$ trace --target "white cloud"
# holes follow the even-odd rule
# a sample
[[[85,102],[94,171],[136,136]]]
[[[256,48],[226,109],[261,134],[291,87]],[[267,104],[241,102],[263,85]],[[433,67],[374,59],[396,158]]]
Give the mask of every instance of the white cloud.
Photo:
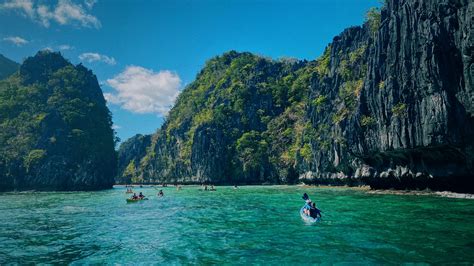
[[[97,2],[97,0],[85,0],[84,2],[85,6],[89,9],[92,9],[93,7]]]
[[[80,55],[79,54],[79,59],[83,61],[85,61],[89,63],[94,62],[103,62],[110,65],[114,65],[116,64],[116,60],[112,57],[111,57],[97,53],[93,53],[89,52],[88,53],[84,53]]]
[[[5,2],[1,5],[0,6],[1,9],[8,9],[17,10],[22,14],[31,18],[35,16],[35,11],[34,9],[32,0],[13,0]]]
[[[116,105],[120,105],[122,102],[121,98],[118,96],[114,94],[110,93],[104,93],[104,97],[108,103],[114,104]]]
[[[59,0],[55,6],[39,5],[35,5],[32,0],[9,0],[0,5],[0,9],[10,10],[14,10],[34,21],[41,23],[44,27],[49,27],[52,21],[53,21],[61,25],[77,25],[85,27],[91,27],[100,28],[102,23],[94,16],[88,13],[88,12],[82,5],[73,3],[71,0]],[[89,9],[93,8],[93,2],[91,5],[87,0],[84,5]]]
[[[124,71],[113,78],[107,80],[108,85],[115,89],[117,93],[105,93],[104,96],[109,104],[116,104],[121,106],[125,109],[135,113],[145,114],[146,113],[153,113],[165,116],[173,104],[180,92],[181,83],[181,79],[176,73],[166,70],[157,72],[138,66],[128,66]]]
[[[9,36],[11,37],[6,37],[2,39],[5,41],[10,42],[15,45],[17,46],[21,46],[28,43],[28,41],[20,37],[16,36]]]
[[[62,51],[67,50],[71,50],[75,48],[69,45],[63,44],[64,45],[59,45],[58,48],[60,50],[64,50]]]
[[[119,125],[114,124],[113,126],[112,124],[112,129],[117,130],[117,129],[121,129],[122,127]]]

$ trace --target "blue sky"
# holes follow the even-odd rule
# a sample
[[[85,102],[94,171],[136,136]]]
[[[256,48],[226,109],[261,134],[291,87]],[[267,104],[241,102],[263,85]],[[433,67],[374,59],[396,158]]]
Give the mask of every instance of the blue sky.
[[[0,53],[18,62],[44,48],[60,51],[72,62],[76,64],[81,62],[96,74],[109,104],[118,136],[124,140],[138,133],[146,134],[155,132],[163,122],[163,117],[180,91],[193,80],[208,59],[229,50],[248,51],[273,58],[288,57],[311,60],[318,57],[332,38],[348,27],[362,24],[367,10],[371,7],[380,5],[377,0],[220,0],[196,0],[190,1],[178,0],[154,1],[132,0],[56,0],[46,1],[24,0],[0,0]]]

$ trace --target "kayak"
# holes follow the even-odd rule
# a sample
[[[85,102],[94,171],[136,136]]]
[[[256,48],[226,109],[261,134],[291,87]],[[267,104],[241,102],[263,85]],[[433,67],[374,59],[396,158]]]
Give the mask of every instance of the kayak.
[[[319,218],[313,218],[305,214],[303,210],[304,210],[304,205],[300,210],[300,215],[304,221],[308,222],[309,223],[315,223],[319,221]]]
[[[128,191],[124,193],[129,194],[135,193],[131,191]]]
[[[148,198],[143,198],[145,199],[126,199],[126,202],[129,203],[133,203],[140,202],[144,200],[148,200]]]

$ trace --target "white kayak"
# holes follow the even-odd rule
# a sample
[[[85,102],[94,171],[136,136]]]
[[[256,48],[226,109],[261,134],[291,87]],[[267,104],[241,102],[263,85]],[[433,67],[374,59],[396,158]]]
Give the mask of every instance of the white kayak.
[[[315,223],[319,221],[319,218],[313,218],[308,215],[305,214],[303,210],[304,210],[304,205],[300,210],[300,215],[304,221],[308,222],[309,223]]]

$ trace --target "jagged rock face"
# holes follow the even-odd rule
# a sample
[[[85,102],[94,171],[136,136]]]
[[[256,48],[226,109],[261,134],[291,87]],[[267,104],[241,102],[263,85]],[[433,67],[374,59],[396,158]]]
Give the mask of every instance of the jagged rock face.
[[[473,113],[469,114],[469,105],[473,100],[464,98],[472,92],[466,85],[465,69],[471,66],[464,64],[462,56],[462,42],[459,32],[465,18],[459,16],[468,5],[462,5],[457,1],[389,1],[386,8],[382,13],[382,24],[377,36],[374,49],[374,55],[371,60],[365,89],[368,113],[373,113],[377,121],[376,141],[368,143],[368,152],[442,145],[459,145],[465,142],[463,137],[472,135],[472,118]],[[393,112],[398,106],[403,108],[398,112]],[[384,84],[383,88],[379,88],[380,81]]]
[[[93,190],[111,188],[116,169],[116,159],[114,138],[110,113],[105,104],[105,100],[96,78],[91,71],[80,65],[74,66],[57,53],[42,51],[35,56],[27,58],[21,66],[18,73],[0,82],[0,191],[17,190]]]
[[[374,187],[455,189],[473,191],[472,182],[469,178],[472,174],[474,123],[472,111],[472,58],[472,18],[474,14],[472,4],[464,1],[388,1],[382,10],[380,29],[373,34],[361,28],[355,29],[358,33],[347,31],[334,40],[331,61],[331,69],[341,69],[338,57],[341,49],[362,45],[368,45],[365,62],[368,66],[356,111],[342,123],[330,126],[332,137],[345,139],[346,149],[333,140],[328,151],[322,153],[320,158],[324,158],[321,164],[315,166],[313,177],[322,178],[328,174],[325,168],[328,164],[341,171],[328,171],[333,173],[342,172],[345,176],[360,178]],[[334,99],[330,92],[340,92],[339,77],[329,74],[332,83],[327,91],[324,82],[318,81],[313,84],[313,94],[325,93]],[[313,124],[316,128],[328,115],[315,115],[313,110],[311,114]],[[336,47],[345,38],[346,42],[340,49]],[[361,38],[351,38],[355,35],[366,35]]]
[[[310,140],[313,158],[309,172],[299,169],[303,174],[300,178],[319,183],[331,183],[360,182],[355,180],[346,180],[345,177],[352,175],[354,171],[353,162],[355,158],[349,151],[349,144],[358,131],[354,126],[358,118],[358,108],[360,104],[363,87],[367,71],[367,62],[372,42],[368,28],[364,27],[353,27],[346,30],[340,35],[335,38],[326,52],[328,62],[326,72],[311,81],[311,101],[317,103],[309,105],[308,115],[313,126]]]
[[[460,48],[463,66],[464,85],[457,94],[456,96],[466,109],[472,118],[474,115],[474,23],[473,19],[474,7],[474,2],[466,0],[461,2],[464,7],[457,9],[458,25],[459,29],[455,34],[454,42],[456,42],[456,46]]]
[[[156,183],[169,182],[179,182],[183,183],[190,182],[195,179],[191,173],[189,165],[180,159],[180,149],[183,144],[183,140],[186,134],[184,129],[174,131],[173,134],[172,141],[164,135],[163,129],[167,127],[165,126],[153,136],[152,142],[145,156],[141,160],[140,166],[137,169],[137,173],[140,177],[140,182],[152,182]]]
[[[420,187],[419,179],[423,178],[429,181],[422,185],[438,189],[464,189],[469,190],[468,186],[474,184],[470,177],[474,172],[472,167],[474,135],[474,119],[472,111],[472,87],[469,83],[473,74],[468,72],[472,67],[472,60],[465,56],[469,49],[472,58],[472,40],[468,39],[473,30],[466,30],[474,15],[472,2],[464,1],[388,1],[386,9],[382,11],[381,26],[374,45],[374,56],[370,58],[369,71],[364,90],[366,114],[373,115],[376,121],[373,127],[367,127],[363,135],[359,150],[354,152],[365,157],[378,171],[373,177],[386,175],[398,179],[393,186]],[[406,171],[395,171],[404,167]],[[377,86],[382,82],[383,86]]]
[[[118,167],[117,176],[115,182],[121,184],[127,184],[132,181],[124,177],[124,172],[126,168],[132,161],[135,166],[137,166],[140,164],[140,160],[146,155],[146,151],[147,147],[151,145],[151,135],[144,135],[138,134],[123,142],[120,146],[117,155],[118,162]]]
[[[227,155],[226,146],[221,144],[226,143],[227,138],[224,132],[219,128],[206,125],[197,128],[194,137],[193,145],[191,153],[192,169],[191,169],[194,174],[194,182],[198,182],[202,180],[207,181],[215,180],[216,181],[226,177],[226,169],[229,164],[228,162],[233,159]]]
[[[156,135],[148,153],[142,160],[139,171],[142,179],[146,182],[186,182],[241,183],[253,183],[274,182],[280,178],[273,165],[264,154],[268,151],[264,136],[267,132],[267,122],[281,114],[290,106],[287,96],[293,97],[296,101],[300,101],[298,91],[289,94],[286,86],[279,86],[283,81],[292,83],[295,78],[293,72],[304,67],[307,62],[283,62],[266,59],[247,53],[229,52],[208,62],[197,78],[180,96],[175,106],[170,112],[169,118]]]
[[[474,192],[472,177],[474,152],[473,27],[474,3],[466,0],[388,0],[380,14],[371,18],[361,27],[352,27],[337,36],[318,60],[287,65],[232,52],[211,61],[198,76],[197,81],[187,88],[171,112],[168,120],[156,135],[150,150],[142,160],[140,175],[146,180],[155,180],[187,182],[260,183],[264,182],[287,183],[298,179],[306,182],[340,184],[368,184],[376,188],[428,188]],[[256,61],[241,61],[246,56]],[[297,92],[305,94],[295,99]]]

